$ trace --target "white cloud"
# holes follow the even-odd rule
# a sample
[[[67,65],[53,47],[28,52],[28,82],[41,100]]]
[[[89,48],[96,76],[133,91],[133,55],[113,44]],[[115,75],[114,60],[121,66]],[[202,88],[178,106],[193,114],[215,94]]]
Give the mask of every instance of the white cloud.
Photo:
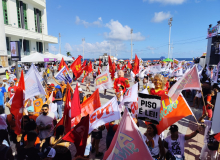
[[[86,20],[81,20],[77,15],[76,17],[76,21],[74,22],[78,25],[82,25],[80,24],[84,25],[85,28],[88,28],[90,26],[95,26],[102,27],[102,18],[101,17],[97,18],[99,19],[95,21],[90,23],[91,22],[84,21]]]
[[[50,50],[54,52],[58,51],[56,47],[52,45],[50,46]]]
[[[110,29],[110,33],[104,33],[104,36],[108,39],[122,41],[126,41],[131,40],[131,28],[128,26],[127,25],[123,26],[120,22],[112,20],[110,22],[106,24],[106,27]],[[136,33],[132,33],[132,40],[136,41],[140,41],[145,40],[145,37],[140,34],[142,33],[138,32]]]
[[[171,17],[172,15],[171,16],[170,12],[164,13],[166,12],[160,11],[162,12],[157,12],[159,13],[155,12],[153,19],[152,17],[152,22],[158,23],[163,21],[164,20],[165,20]]]
[[[65,46],[65,50],[68,52],[73,51],[73,50],[70,44],[68,43],[66,43]]]
[[[188,0],[148,0],[150,3],[158,2],[159,3],[166,4],[177,5],[182,4]],[[146,2],[147,0],[143,0],[143,2]]]
[[[110,54],[110,46],[111,48],[111,54],[114,55],[116,54],[116,44],[117,46],[117,51],[124,51],[126,48],[125,44],[121,42],[113,42],[109,43],[108,41],[101,41],[103,42],[90,43],[86,43],[85,41],[84,46],[84,50],[85,54],[96,54],[100,55],[101,54],[106,53]],[[81,45],[74,45],[73,48],[73,52],[80,52],[81,55],[83,51],[83,44],[79,44]],[[85,55],[85,57],[89,57],[87,56]]]

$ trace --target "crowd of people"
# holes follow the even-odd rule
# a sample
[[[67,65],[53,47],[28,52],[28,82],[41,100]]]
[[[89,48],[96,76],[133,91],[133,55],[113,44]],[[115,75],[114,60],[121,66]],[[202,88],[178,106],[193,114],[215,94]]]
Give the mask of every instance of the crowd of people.
[[[63,118],[63,112],[66,100],[67,84],[63,81],[59,81],[54,78],[57,66],[55,65],[48,65],[43,71],[43,83],[46,92],[46,96],[37,95],[31,100],[25,101],[25,108],[21,122],[21,134],[17,135],[15,131],[16,124],[14,119],[15,115],[11,114],[5,114],[6,107],[10,110],[11,107],[10,100],[16,92],[19,81],[16,76],[15,67],[6,72],[6,77],[4,77],[0,83],[0,156],[2,160],[37,160],[42,159],[47,160],[52,159],[56,160],[65,159],[69,160],[74,158],[71,154],[70,146],[72,145],[70,142],[62,140],[63,135],[66,135],[64,125],[55,126]],[[216,100],[219,89],[218,84],[214,83],[206,73],[206,66],[201,75],[200,79],[202,90],[183,90],[183,95],[193,103],[192,107],[203,111],[201,117],[197,120],[203,125],[196,127],[191,134],[180,134],[178,126],[174,124],[169,127],[170,136],[164,137],[164,132],[159,135],[155,124],[147,123],[146,127],[146,131],[142,136],[144,141],[148,147],[151,155],[155,160],[163,159],[170,160],[178,159],[179,160],[185,160],[184,151],[184,143],[188,140],[196,136],[205,126],[204,141],[204,145],[201,151],[200,160],[205,160],[209,153],[212,160],[216,159],[219,143],[210,132],[212,124],[212,119]],[[138,83],[138,90],[141,91],[147,89],[149,94],[159,96],[167,94],[170,88],[178,81],[177,77],[173,76],[158,74],[146,73],[141,79],[138,75],[134,76],[134,84]],[[97,158],[101,158],[104,154],[99,151],[100,142],[103,130],[107,129],[106,144],[106,150],[108,149],[116,132],[119,125],[114,121],[104,124],[91,132],[88,138],[84,156],[75,157],[75,159],[89,159],[89,154],[94,153]],[[116,63],[119,67],[115,68],[114,85],[113,89],[119,105],[123,100],[124,95],[131,84],[131,79],[129,79],[132,69],[127,66],[121,69],[127,63]],[[91,80],[95,81],[96,77],[104,70],[104,66],[98,66],[94,63],[92,72],[85,77],[86,91],[90,92],[86,95],[81,86],[81,82],[77,81],[77,85],[79,88],[79,95],[80,105],[87,100],[92,94],[90,87]],[[50,111],[49,107],[51,94],[53,103],[56,103],[57,107],[56,111]],[[21,67],[27,74],[29,66],[25,65]],[[139,126],[138,116],[134,116],[134,122]],[[142,64],[142,70],[153,64]],[[56,83],[50,83],[49,79],[53,80]],[[103,93],[106,95],[106,88]],[[73,90],[76,85],[72,85]],[[38,106],[42,107],[39,110]],[[156,62],[159,64],[163,62]],[[74,82],[74,73],[73,80]]]

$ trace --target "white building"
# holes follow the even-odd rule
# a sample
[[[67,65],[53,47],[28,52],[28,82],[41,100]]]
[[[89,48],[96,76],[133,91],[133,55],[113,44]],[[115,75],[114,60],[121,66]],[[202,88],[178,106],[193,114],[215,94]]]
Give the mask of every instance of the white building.
[[[0,53],[1,59],[7,54],[9,66],[11,64],[10,47],[10,41],[20,41],[21,55],[22,57],[26,55],[30,55],[31,53],[36,52],[42,53],[49,52],[49,43],[58,43],[58,38],[48,35],[47,20],[46,4],[46,0],[0,0],[1,6],[0,5],[0,32],[4,31],[6,33],[0,33],[0,41],[2,41],[1,37],[4,35],[6,43],[6,52],[4,52],[4,45],[2,47],[0,43]],[[2,23],[4,23],[4,30],[1,26],[2,26],[1,22]],[[6,67],[0,62],[3,67]],[[2,21],[2,14],[3,16],[3,22]]]

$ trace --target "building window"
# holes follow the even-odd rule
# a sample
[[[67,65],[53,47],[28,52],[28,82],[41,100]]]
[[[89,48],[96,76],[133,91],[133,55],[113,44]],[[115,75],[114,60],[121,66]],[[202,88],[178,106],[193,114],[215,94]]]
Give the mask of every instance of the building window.
[[[10,44],[9,37],[6,37],[6,41],[7,53],[8,54],[10,55]]]
[[[8,24],[8,20],[7,7],[7,0],[2,0],[3,16],[4,20],[4,24]]]
[[[42,15],[40,10],[35,8],[34,9],[35,26],[35,31],[39,33],[42,33],[41,25],[42,21]]]
[[[22,39],[20,39],[20,46],[22,53],[24,50],[24,55],[30,55],[29,41],[30,40],[25,40],[24,38],[23,43],[23,51],[22,48]]]
[[[19,28],[28,29],[27,14],[27,5],[21,1],[17,0],[16,1],[17,9],[18,25]]]
[[[43,53],[43,49],[42,42],[36,42],[36,44],[37,52],[42,53]]]

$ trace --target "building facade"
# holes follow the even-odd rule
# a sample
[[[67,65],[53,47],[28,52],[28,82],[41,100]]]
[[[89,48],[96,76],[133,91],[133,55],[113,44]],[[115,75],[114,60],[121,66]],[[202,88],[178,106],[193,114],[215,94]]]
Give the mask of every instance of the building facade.
[[[9,65],[11,64],[10,47],[10,41],[20,41],[21,57],[28,55],[35,52],[44,53],[49,52],[49,43],[58,43],[58,38],[48,35],[47,20],[46,4],[46,0],[4,0],[0,0],[0,2],[2,1],[2,9],[4,28],[5,32],[6,50]]]

